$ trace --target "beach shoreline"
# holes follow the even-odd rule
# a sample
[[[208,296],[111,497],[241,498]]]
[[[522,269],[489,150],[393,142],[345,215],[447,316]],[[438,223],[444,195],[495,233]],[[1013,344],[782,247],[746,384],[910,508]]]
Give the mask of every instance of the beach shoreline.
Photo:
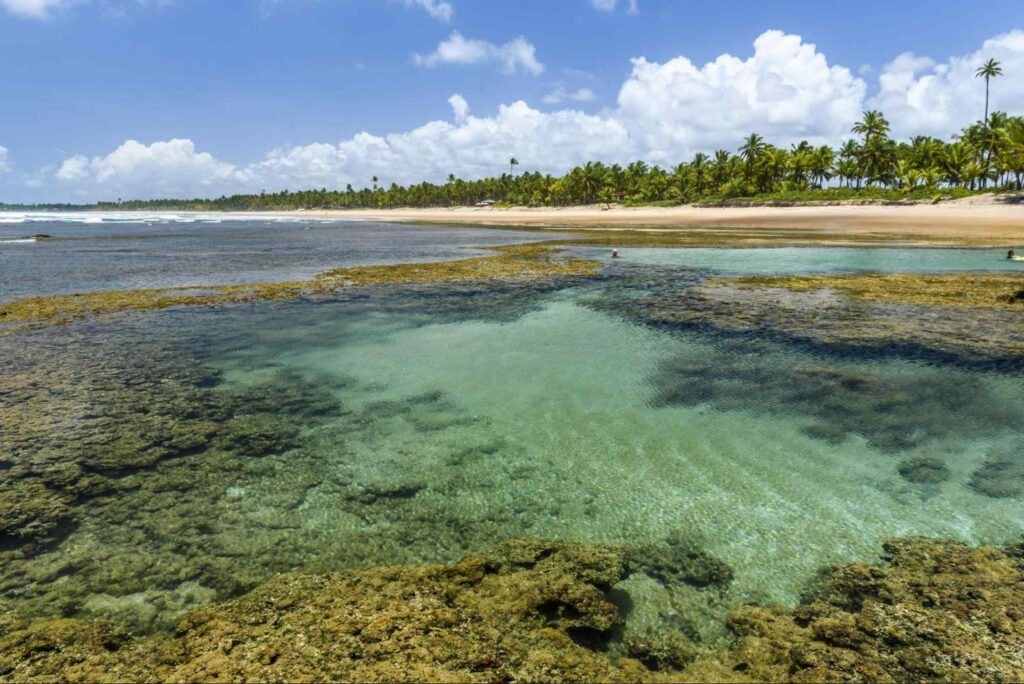
[[[772,244],[863,245],[897,243],[906,246],[952,246],[1007,247],[1024,246],[1024,204],[1010,204],[988,196],[931,204],[867,204],[843,203],[824,205],[737,207],[703,207],[688,205],[674,207],[606,208],[601,205],[561,208],[487,208],[467,207],[423,209],[402,208],[374,210],[313,210],[285,212],[290,215],[320,218],[359,219],[409,223],[433,223],[501,228],[525,228],[592,233],[630,231],[662,235],[670,233],[713,244],[736,240]]]

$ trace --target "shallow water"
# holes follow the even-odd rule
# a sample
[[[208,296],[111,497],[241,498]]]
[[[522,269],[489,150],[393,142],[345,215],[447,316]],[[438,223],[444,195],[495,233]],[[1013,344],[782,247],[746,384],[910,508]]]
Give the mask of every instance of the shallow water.
[[[480,247],[549,239],[547,235],[466,228],[415,227],[364,221],[317,220],[240,215],[112,214],[74,213],[61,214],[0,213],[0,299],[25,295],[67,293],[99,290],[265,282],[310,278],[326,268],[360,265],[439,261],[489,254]],[[52,239],[25,241],[25,237],[43,234]]]
[[[686,600],[708,624],[739,601],[796,602],[822,564],[876,559],[882,539],[917,534],[1001,545],[1024,534],[1024,376],[1014,372],[978,371],[952,357],[942,363],[758,338],[646,324],[640,302],[651,290],[701,281],[729,255],[770,272],[797,268],[843,270],[928,264],[933,268],[968,268],[986,253],[945,250],[625,250],[627,258],[594,279],[560,282],[369,288],[347,291],[338,300],[256,304],[213,310],[173,310],[0,338],[0,355],[15,391],[0,391],[0,437],[11,452],[0,475],[12,479],[25,458],[52,489],[61,461],[80,462],[92,488],[74,500],[47,542],[25,548],[5,539],[0,593],[11,606],[39,614],[68,614],[122,620],[144,629],[165,628],[188,606],[240,593],[277,572],[404,562],[450,561],[504,539],[531,536],[638,546],[683,537],[732,567],[735,576],[725,595],[695,590]],[[109,454],[153,454],[128,468]]]
[[[895,273],[937,273],[955,271],[1000,271],[1024,273],[1024,263],[1009,262],[1004,249],[930,249],[782,247],[776,248],[631,248],[619,248],[620,259],[631,264],[667,266],[709,270],[726,275],[739,275],[874,272]],[[570,251],[584,257],[611,262],[609,248],[573,247]]]

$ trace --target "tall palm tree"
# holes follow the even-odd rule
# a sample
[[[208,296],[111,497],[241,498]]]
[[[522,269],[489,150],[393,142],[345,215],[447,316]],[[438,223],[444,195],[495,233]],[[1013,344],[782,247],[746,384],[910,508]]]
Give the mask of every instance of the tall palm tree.
[[[985,112],[984,121],[986,126],[988,125],[989,111],[990,78],[991,79],[1002,75],[1001,63],[991,58],[976,70],[976,77],[984,77],[986,89],[985,106]]]
[[[514,167],[518,165],[519,165],[519,161],[513,156],[514,157],[511,157],[509,161],[510,165],[510,175],[514,175]]]
[[[875,137],[887,135],[890,129],[890,125],[882,113],[876,110],[863,111],[862,120],[854,124],[851,130],[856,134],[863,135],[865,139],[865,144]]]

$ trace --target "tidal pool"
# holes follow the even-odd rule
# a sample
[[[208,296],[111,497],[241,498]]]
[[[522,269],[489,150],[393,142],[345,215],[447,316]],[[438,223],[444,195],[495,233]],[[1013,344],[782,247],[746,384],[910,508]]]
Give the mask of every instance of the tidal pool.
[[[746,601],[793,604],[808,590],[821,566],[877,558],[882,539],[913,534],[1000,545],[1020,539],[1024,523],[1024,374],[976,368],[949,355],[940,363],[690,328],[651,324],[645,316],[644,297],[713,276],[717,267],[690,264],[686,249],[608,269],[596,278],[526,283],[437,284],[356,288],[335,299],[150,312],[0,337],[5,382],[0,391],[0,468],[5,506],[34,513],[36,527],[7,525],[0,546],[0,590],[5,608],[37,615],[71,615],[120,620],[141,629],[167,629],[189,607],[244,592],[278,572],[455,559],[509,538],[536,537],[643,547],[680,539],[731,569],[731,581],[708,588],[696,583],[654,591],[642,582],[627,587],[635,604],[666,602],[687,607],[696,632],[715,639],[727,607]],[[880,250],[817,250],[815,269],[858,269]],[[746,251],[746,268],[785,269],[760,250],[717,250],[716,259]],[[892,265],[939,258],[916,250],[887,250]]]

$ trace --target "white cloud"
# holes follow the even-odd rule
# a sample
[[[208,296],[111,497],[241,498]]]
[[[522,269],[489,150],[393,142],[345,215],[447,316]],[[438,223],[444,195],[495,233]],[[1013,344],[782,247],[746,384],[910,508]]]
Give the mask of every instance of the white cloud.
[[[54,175],[62,188],[82,199],[125,197],[173,197],[213,196],[232,192],[322,187],[366,186],[375,174],[382,182],[415,183],[427,179],[441,181],[451,172],[467,179],[500,172],[513,154],[532,167],[561,172],[589,159],[625,159],[633,156],[629,134],[616,120],[572,111],[543,113],[520,101],[503,107],[493,117],[475,117],[469,114],[469,106],[461,96],[451,97],[456,122],[434,121],[408,132],[379,136],[364,132],[336,144],[318,143],[271,151],[262,161],[241,168],[196,150],[191,140],[175,140],[144,145],[132,140],[104,157],[76,156],[66,160]]]
[[[432,17],[446,23],[450,21],[454,13],[453,6],[445,0],[405,0],[406,6],[415,6],[423,9]]]
[[[699,149],[734,148],[742,136],[755,130],[777,145],[804,139],[817,143],[835,142],[845,134],[860,112],[867,85],[843,66],[831,66],[813,44],[803,42],[799,36],[768,30],[754,41],[754,54],[745,60],[726,54],[699,68],[682,55],[660,65],[641,58],[633,60],[633,71],[619,92],[617,117],[639,139],[650,160],[668,163]]]
[[[234,165],[216,160],[210,153],[197,152],[191,140],[176,139],[164,142],[156,142],[148,146],[133,140],[127,141],[106,156],[89,158],[79,155],[65,160],[55,173],[56,180],[71,188],[78,196],[91,198],[120,196],[137,197],[189,197],[216,194],[226,189],[242,187],[247,179]]]
[[[449,104],[452,106],[454,115],[456,122],[460,124],[466,120],[469,111],[469,107],[468,103],[462,95],[457,93],[451,96],[448,100]]]
[[[617,0],[591,0],[591,4],[594,9],[603,12],[614,12],[618,4]],[[638,7],[638,0],[628,0],[627,5],[627,13],[632,14],[637,14],[639,10]]]
[[[4,173],[11,170],[11,165],[9,159],[9,152],[7,148],[3,146],[0,146],[0,173]]]
[[[534,46],[521,37],[500,45],[481,40],[464,38],[459,32],[454,31],[447,40],[441,42],[433,53],[427,55],[413,54],[415,64],[426,67],[432,67],[442,64],[458,64],[462,65],[486,63],[495,63],[500,65],[505,74],[514,74],[521,70],[534,75],[544,72],[544,65],[537,60]]]
[[[0,7],[17,16],[35,19],[45,19],[49,17],[53,11],[63,8],[72,4],[76,0],[0,0]]]
[[[567,100],[578,102],[592,102],[595,98],[593,91],[588,88],[581,88],[574,91],[567,91],[564,87],[560,86],[542,97],[542,101],[546,104],[557,104]]]
[[[1011,110],[1019,113],[1024,103],[1024,31],[1014,30],[984,42],[980,49],[970,54],[951,58],[942,62],[908,53],[901,54],[884,66],[879,78],[880,91],[867,102],[870,107],[882,110],[892,124],[894,136],[908,136],[922,134],[946,137],[984,116],[984,81],[975,77],[975,71],[984,61],[993,58],[1001,62],[1005,76],[991,80],[991,110]]]
[[[109,155],[91,158],[79,156],[66,160],[55,174],[57,192],[89,198],[217,195],[234,192],[367,185],[375,174],[385,183],[442,182],[450,172],[469,179],[502,172],[509,157],[515,155],[528,168],[556,174],[588,159],[623,163],[637,158],[666,165],[690,158],[696,151],[736,150],[743,136],[756,131],[778,145],[807,139],[815,143],[840,144],[865,107],[883,105],[899,136],[930,127],[945,135],[981,116],[984,84],[972,74],[982,58],[1001,59],[1008,76],[993,82],[993,107],[1020,113],[1024,110],[1024,91],[1012,74],[1024,73],[1024,32],[1015,32],[987,41],[980,51],[940,63],[904,54],[883,70],[879,95],[867,101],[865,82],[843,67],[829,64],[824,55],[797,36],[770,30],[755,40],[753,53],[744,59],[725,54],[700,67],[682,56],[659,64],[638,58],[620,90],[616,107],[593,115],[570,109],[544,113],[520,101],[499,108],[493,115],[475,116],[463,95],[451,95],[452,120],[430,122],[409,131],[380,136],[366,132],[336,143],[317,143],[270,151],[260,162],[240,167],[198,151],[190,140],[175,140],[145,145],[130,140]],[[549,94],[562,102],[587,99],[587,89],[572,92],[561,86]]]

